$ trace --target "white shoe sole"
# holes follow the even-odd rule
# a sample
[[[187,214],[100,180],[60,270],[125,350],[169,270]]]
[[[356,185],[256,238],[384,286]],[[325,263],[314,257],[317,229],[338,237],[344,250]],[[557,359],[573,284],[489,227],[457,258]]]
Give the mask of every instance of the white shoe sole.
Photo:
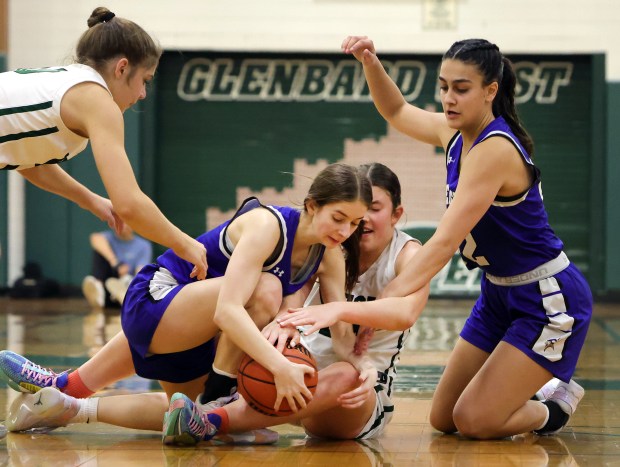
[[[65,409],[63,394],[54,388],[44,388],[34,394],[21,394],[12,404],[10,408],[5,421],[5,425],[8,431],[21,431],[41,428],[39,429],[51,430],[59,426],[46,426],[47,421],[61,414]]]

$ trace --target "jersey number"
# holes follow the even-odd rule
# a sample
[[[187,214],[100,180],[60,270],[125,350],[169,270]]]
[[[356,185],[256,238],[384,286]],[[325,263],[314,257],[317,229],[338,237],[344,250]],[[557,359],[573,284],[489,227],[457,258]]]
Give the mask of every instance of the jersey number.
[[[465,243],[462,251],[462,255],[471,261],[476,263],[480,266],[488,266],[489,264],[484,256],[475,256],[474,253],[477,245],[470,232],[465,239]]]

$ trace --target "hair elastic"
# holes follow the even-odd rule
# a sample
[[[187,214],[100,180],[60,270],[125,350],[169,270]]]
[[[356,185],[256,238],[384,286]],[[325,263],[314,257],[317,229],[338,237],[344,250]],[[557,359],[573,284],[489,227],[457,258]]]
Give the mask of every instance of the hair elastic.
[[[104,14],[101,18],[101,23],[109,22],[111,20],[115,17],[115,13],[108,11],[108,12]]]

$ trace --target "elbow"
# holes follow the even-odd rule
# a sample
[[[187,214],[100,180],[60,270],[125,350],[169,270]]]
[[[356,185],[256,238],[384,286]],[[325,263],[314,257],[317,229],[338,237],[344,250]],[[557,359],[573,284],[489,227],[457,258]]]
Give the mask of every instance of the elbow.
[[[400,125],[400,117],[403,109],[407,102],[403,99],[403,101],[397,104],[390,107],[386,107],[380,110],[380,112],[384,119],[391,125],[401,131],[402,125]]]
[[[426,284],[424,287],[409,297],[412,301],[410,308],[410,312],[406,314],[403,325],[404,325],[403,329],[407,329],[412,327],[417,321],[425,307],[428,302],[430,291],[430,284]]]
[[[216,309],[213,316],[213,321],[216,326],[221,330],[223,330],[223,326],[222,326],[226,321],[224,317],[225,313],[219,308],[221,307],[216,307]]]
[[[411,328],[416,322],[419,315],[414,315],[416,316],[410,315],[409,315],[406,320],[402,323],[402,330],[405,330]]]
[[[232,313],[228,307],[224,306],[217,305],[213,317],[213,322],[221,331],[225,332],[230,331],[231,324],[233,323],[232,317]]]
[[[412,327],[416,322],[420,314],[420,312],[416,312],[414,313],[412,312],[403,317],[403,319],[399,322],[396,330],[400,331],[404,331]]]
[[[400,131],[402,131],[408,126],[402,121],[406,118],[403,115],[405,111],[410,104],[406,101],[400,92],[397,96],[393,96],[393,98],[384,102],[384,104],[380,110],[381,115],[383,116],[385,120]]]
[[[121,200],[112,200],[113,207],[114,211],[123,221],[131,226],[134,221],[139,218],[141,209],[140,204],[136,198],[126,198]]]

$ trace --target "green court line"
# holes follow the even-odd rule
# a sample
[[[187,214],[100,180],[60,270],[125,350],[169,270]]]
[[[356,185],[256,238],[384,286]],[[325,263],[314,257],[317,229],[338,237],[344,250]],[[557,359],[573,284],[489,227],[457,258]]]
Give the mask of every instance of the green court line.
[[[592,321],[598,324],[613,340],[616,343],[620,342],[620,334],[613,329],[608,323],[608,320],[596,317],[592,317]]]
[[[432,392],[436,387],[445,367],[440,365],[419,365],[408,366],[402,365],[398,367],[398,374],[395,383],[395,388],[396,392],[413,393]],[[588,379],[579,377],[579,370],[574,379],[587,390],[620,390],[620,379]]]

